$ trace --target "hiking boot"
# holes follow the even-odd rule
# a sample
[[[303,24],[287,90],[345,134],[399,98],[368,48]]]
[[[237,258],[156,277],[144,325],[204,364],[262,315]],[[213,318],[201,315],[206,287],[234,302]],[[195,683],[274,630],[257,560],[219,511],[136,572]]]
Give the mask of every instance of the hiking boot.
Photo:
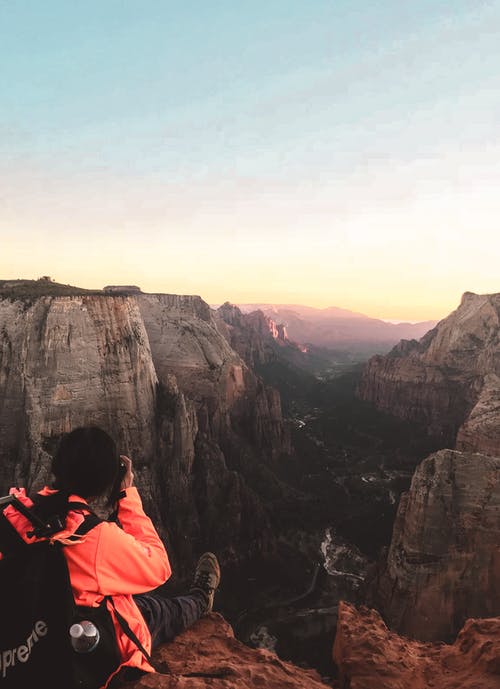
[[[202,555],[198,561],[192,586],[190,592],[201,591],[207,599],[207,613],[212,611],[214,599],[214,594],[220,582],[220,567],[216,556],[212,552],[207,552]]]

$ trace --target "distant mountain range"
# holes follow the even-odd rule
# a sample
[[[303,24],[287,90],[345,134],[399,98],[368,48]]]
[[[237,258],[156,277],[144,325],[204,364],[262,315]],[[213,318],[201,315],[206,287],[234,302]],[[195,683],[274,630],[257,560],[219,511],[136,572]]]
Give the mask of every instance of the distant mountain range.
[[[364,346],[385,348],[389,345],[397,343],[400,339],[419,339],[436,325],[438,321],[428,321],[416,323],[390,323],[383,320],[369,317],[363,314],[334,306],[322,309],[301,305],[277,304],[237,304],[243,313],[259,310],[278,324],[283,324],[290,339],[302,345],[311,344],[320,347],[339,349]]]
[[[302,305],[284,304],[241,304],[237,305],[243,313],[260,311],[278,326],[285,326],[279,330],[282,341],[291,340],[303,348],[310,346],[339,351],[349,351],[355,356],[360,356],[364,359],[375,353],[385,353],[402,339],[410,340],[419,339],[436,325],[438,321],[428,321],[416,323],[392,323],[334,306],[322,309]],[[0,296],[16,298],[40,296],[109,295],[121,296],[142,294],[138,286],[108,286],[101,290],[90,290],[54,282],[50,276],[45,276],[36,280],[0,280]]]

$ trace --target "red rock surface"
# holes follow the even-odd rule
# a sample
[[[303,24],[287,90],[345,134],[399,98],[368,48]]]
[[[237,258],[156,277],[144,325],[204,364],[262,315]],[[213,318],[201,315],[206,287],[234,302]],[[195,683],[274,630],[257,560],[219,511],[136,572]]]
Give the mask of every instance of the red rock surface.
[[[378,613],[367,608],[357,609],[349,604],[340,603],[339,618],[334,649],[334,659],[338,666],[340,677],[340,689],[498,689],[500,685],[500,618],[468,620],[453,645],[424,643],[409,640],[389,631]]]
[[[211,614],[175,639],[171,644],[166,644],[158,649],[154,657],[158,673],[147,675],[135,683],[124,685],[129,689],[249,689],[260,687],[267,689],[326,689],[331,686],[322,682],[320,677],[315,671],[305,670],[280,660],[276,655],[268,651],[251,649],[235,639],[230,625],[218,614]]]

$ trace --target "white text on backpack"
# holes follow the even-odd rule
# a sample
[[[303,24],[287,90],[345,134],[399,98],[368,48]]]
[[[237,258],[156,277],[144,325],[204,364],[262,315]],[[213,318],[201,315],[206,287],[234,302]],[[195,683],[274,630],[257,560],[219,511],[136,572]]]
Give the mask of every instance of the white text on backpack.
[[[40,638],[46,636],[48,632],[48,625],[43,621],[39,619],[35,624],[25,643],[15,648],[6,650],[0,652],[0,670],[2,674],[2,678],[6,677],[7,670],[15,666],[16,662],[25,663],[29,660],[34,644],[40,640]]]

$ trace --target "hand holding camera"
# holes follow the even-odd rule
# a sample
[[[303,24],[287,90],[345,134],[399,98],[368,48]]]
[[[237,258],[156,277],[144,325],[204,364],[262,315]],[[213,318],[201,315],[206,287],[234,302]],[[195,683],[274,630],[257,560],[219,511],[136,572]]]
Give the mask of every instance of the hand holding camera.
[[[132,460],[124,455],[120,455],[120,472],[122,477],[121,479],[120,490],[124,490],[132,486],[134,479],[134,475],[132,469]]]
[[[132,469],[132,460],[124,455],[120,455],[119,470],[116,479],[109,496],[108,505],[115,507],[122,491],[132,486],[134,479],[134,475]]]

